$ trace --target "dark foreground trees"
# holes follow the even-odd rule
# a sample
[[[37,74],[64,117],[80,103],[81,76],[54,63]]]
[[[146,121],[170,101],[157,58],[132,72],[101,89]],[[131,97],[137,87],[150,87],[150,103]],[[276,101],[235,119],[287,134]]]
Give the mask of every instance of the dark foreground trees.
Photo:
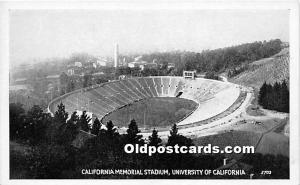
[[[258,153],[254,153],[256,154],[246,154],[242,157],[241,161],[253,166],[253,167],[250,172],[254,174],[253,178],[259,178],[280,179],[284,179],[289,178],[289,171],[290,173],[289,164],[289,158],[286,157],[281,155],[277,155],[265,154],[265,155]],[[266,174],[262,173],[262,171],[266,171],[264,170],[271,171],[271,174]]]
[[[41,121],[41,125],[45,126],[45,131],[43,136],[38,134],[34,137],[30,138],[36,141],[28,142],[26,152],[14,150],[10,152],[10,170],[11,178],[57,179],[68,178],[215,178],[215,176],[196,176],[176,175],[172,174],[168,175],[145,175],[141,176],[137,175],[116,175],[112,174],[102,175],[98,175],[94,174],[86,175],[82,173],[82,169],[134,169],[138,170],[149,169],[168,169],[170,172],[174,169],[209,169],[214,170],[222,165],[224,156],[220,155],[213,155],[174,153],[170,154],[166,153],[161,154],[157,153],[151,156],[146,153],[137,152],[127,153],[124,150],[124,146],[130,143],[134,145],[138,144],[142,146],[146,144],[153,146],[194,146],[192,140],[180,134],[176,125],[173,125],[168,138],[160,139],[158,130],[153,130],[152,135],[146,140],[142,138],[138,125],[133,119],[129,124],[126,134],[120,134],[114,124],[110,121],[104,126],[96,118],[93,124],[92,132],[96,135],[84,141],[82,148],[75,148],[73,145],[74,138],[78,139],[77,134],[80,130],[80,125],[79,118],[74,112],[68,120],[65,116],[64,106],[60,106],[53,119],[49,118],[38,108],[34,107],[28,115],[18,108],[12,109],[10,116],[20,115],[11,120],[20,119],[20,116],[29,117],[31,122],[36,122],[34,125]],[[275,156],[258,157],[255,155],[249,155],[244,157],[242,161],[252,166],[252,172],[256,174],[261,170],[265,170],[270,164],[272,169],[272,174],[277,175],[282,178],[288,178],[289,173],[288,158],[282,156],[273,158]],[[55,126],[57,120],[65,120],[66,122],[59,126],[58,130]],[[45,133],[54,133],[57,139],[53,139],[53,135]],[[257,175],[256,178],[265,178],[267,177]],[[235,177],[238,178],[248,178],[248,176]],[[276,178],[274,175],[269,178]],[[29,140],[26,137],[24,141]],[[36,140],[42,139],[40,142]],[[19,140],[24,140],[20,137]]]
[[[274,110],[282,112],[289,112],[289,90],[286,81],[284,81],[281,83],[276,82],[274,85],[268,84],[265,82],[262,86],[259,91],[258,102],[263,108],[267,109]]]

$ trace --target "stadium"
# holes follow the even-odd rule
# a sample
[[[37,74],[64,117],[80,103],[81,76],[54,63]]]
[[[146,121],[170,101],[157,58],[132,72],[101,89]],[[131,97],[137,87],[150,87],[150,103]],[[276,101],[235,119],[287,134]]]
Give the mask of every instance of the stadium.
[[[165,137],[169,134],[169,130],[172,125],[176,123],[181,134],[188,136],[198,136],[213,130],[213,129],[231,121],[233,119],[238,117],[249,101],[251,96],[251,92],[241,86],[225,81],[221,81],[202,78],[189,78],[185,76],[154,76],[150,77],[142,77],[130,78],[122,80],[116,80],[82,89],[74,91],[59,97],[50,102],[48,109],[53,114],[57,108],[57,105],[62,102],[65,106],[67,112],[81,111],[86,110],[88,114],[98,118],[104,124],[111,119],[117,127],[120,133],[124,133],[131,119],[135,119],[139,125],[142,133],[145,137],[149,135],[154,128],[159,131],[160,137]]]

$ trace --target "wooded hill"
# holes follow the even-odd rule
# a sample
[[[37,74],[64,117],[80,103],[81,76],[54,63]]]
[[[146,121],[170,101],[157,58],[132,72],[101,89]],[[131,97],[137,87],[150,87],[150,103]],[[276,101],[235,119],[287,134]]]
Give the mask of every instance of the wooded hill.
[[[247,68],[247,69],[235,76],[229,79],[231,82],[247,86],[249,86],[253,87],[257,90],[262,86],[265,81],[269,84],[273,84],[276,82],[281,82],[285,80],[289,88],[289,48],[284,48],[283,50],[271,57],[262,59],[251,63]]]

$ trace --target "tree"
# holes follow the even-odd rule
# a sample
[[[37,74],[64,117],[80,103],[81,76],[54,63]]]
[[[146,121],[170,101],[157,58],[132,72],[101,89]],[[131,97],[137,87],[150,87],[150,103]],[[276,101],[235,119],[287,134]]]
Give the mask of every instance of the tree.
[[[144,142],[142,140],[142,135],[137,135],[140,133],[140,129],[139,131],[138,126],[135,120],[133,118],[130,123],[128,127],[126,136],[128,144],[129,143],[133,143],[132,144]]]
[[[152,146],[160,146],[162,141],[159,137],[158,135],[158,131],[157,131],[154,129],[153,128],[152,134],[153,135],[149,136],[149,145]]]
[[[71,169],[76,167],[74,166],[76,163],[71,153],[64,146],[60,145],[50,144],[52,145],[43,145],[35,147],[32,148],[26,159],[30,165],[31,166],[23,166],[23,169],[27,167],[27,169],[23,171],[29,172],[28,173],[29,178],[44,179],[51,179],[65,178],[64,173],[62,173],[62,171],[73,170]]]
[[[83,79],[83,88],[87,87],[91,85],[92,85],[91,78],[93,77],[89,74],[84,74]]]
[[[282,111],[285,112],[289,112],[289,90],[286,82],[285,79],[282,83],[281,91],[280,95],[281,93],[282,99]]]
[[[56,112],[55,111],[54,119],[57,121],[61,124],[66,123],[66,121],[68,118],[68,112],[65,111],[65,106],[62,102],[56,107],[58,108]]]
[[[281,83],[275,82],[273,86],[270,84],[266,84],[266,82],[263,84],[259,91],[258,102],[263,108],[280,111],[283,112],[289,112],[289,91],[287,85],[285,81],[284,81]]]
[[[38,120],[42,118],[43,116],[43,111],[41,107],[37,105],[35,105],[28,111],[27,116],[29,119],[32,119],[32,121]]]
[[[44,113],[42,109],[37,105],[34,105],[28,112],[26,118],[26,123],[25,127],[26,127],[24,135],[29,141],[30,143],[34,144],[38,143],[43,142],[46,140],[46,133],[48,125],[48,124],[52,122],[52,120],[50,114],[46,113]]]
[[[89,132],[90,130],[89,122],[90,122],[92,118],[88,118],[90,117],[86,114],[86,111],[83,111],[82,115],[80,117],[79,121],[79,125],[80,129],[84,131]]]
[[[98,118],[96,118],[93,123],[93,124],[92,128],[91,133],[95,135],[98,135],[101,127],[101,124]]]
[[[71,143],[75,138],[79,131],[79,123],[78,125],[79,118],[76,111],[74,112],[73,112],[70,118],[67,122],[68,123],[64,124],[64,128],[62,128],[63,132],[62,130],[59,141],[60,144],[67,144],[65,145],[71,144]]]
[[[178,136],[178,129],[176,124],[174,124],[171,129],[170,132],[170,137],[174,137]]]
[[[67,90],[65,91],[70,92],[74,90],[75,90],[75,82],[74,84],[73,80],[69,80],[68,84],[67,82],[67,87],[66,88]]]
[[[210,71],[206,73],[204,78],[210,79],[219,80],[219,76],[215,74],[215,72]]]
[[[265,102],[265,98],[267,90],[267,85],[265,81],[264,83],[261,87],[259,91],[258,100],[258,102],[259,104],[264,106]]]
[[[178,129],[176,124],[174,124],[171,129],[170,131],[170,135],[168,139],[167,145],[170,146],[175,146],[176,144],[180,146],[192,146],[193,144],[191,139],[189,138],[187,138],[183,136],[178,133]]]
[[[173,168],[185,168],[185,165],[191,160],[192,156],[191,154],[172,153],[167,156],[164,157],[166,161],[168,167]],[[192,140],[189,138],[184,137],[186,136],[181,135],[178,133],[178,129],[176,124],[174,124],[171,129],[170,131],[170,135],[168,138],[167,146],[176,146],[174,145],[182,146],[186,146],[188,147],[193,145]]]
[[[19,103],[10,103],[9,106],[9,123],[10,135],[10,139],[16,138],[20,138],[20,133],[23,132],[24,127],[25,111],[23,108],[23,105]]]
[[[60,91],[61,94],[65,94],[67,91],[67,85],[69,81],[69,78],[67,74],[63,72],[62,72],[59,77]]]

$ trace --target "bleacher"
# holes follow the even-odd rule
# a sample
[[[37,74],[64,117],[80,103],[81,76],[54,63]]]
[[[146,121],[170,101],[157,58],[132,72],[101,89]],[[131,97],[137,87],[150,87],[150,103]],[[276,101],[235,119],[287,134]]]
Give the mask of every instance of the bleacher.
[[[183,94],[179,97],[192,100],[196,102],[200,105],[205,104],[212,106],[211,102],[216,96],[220,92],[233,87],[233,85],[228,83],[200,78],[193,80],[180,77],[158,76],[153,77],[144,77],[127,79],[118,81],[114,81],[91,87],[81,90],[77,90],[58,98],[50,103],[49,108],[52,113],[56,112],[57,106],[62,101],[70,115],[75,110],[85,110],[91,112],[100,119],[104,117],[107,114],[129,104],[142,99],[154,97],[176,97],[180,91]],[[232,98],[233,102],[223,101],[227,104],[222,107],[224,110],[234,102],[234,98]],[[217,104],[221,104],[224,102],[219,100],[219,97]],[[206,111],[202,106],[199,110]],[[220,108],[218,114],[222,111]],[[234,96],[238,96],[237,92]],[[210,116],[214,114],[206,114]],[[196,117],[192,120],[196,119],[198,118]]]

